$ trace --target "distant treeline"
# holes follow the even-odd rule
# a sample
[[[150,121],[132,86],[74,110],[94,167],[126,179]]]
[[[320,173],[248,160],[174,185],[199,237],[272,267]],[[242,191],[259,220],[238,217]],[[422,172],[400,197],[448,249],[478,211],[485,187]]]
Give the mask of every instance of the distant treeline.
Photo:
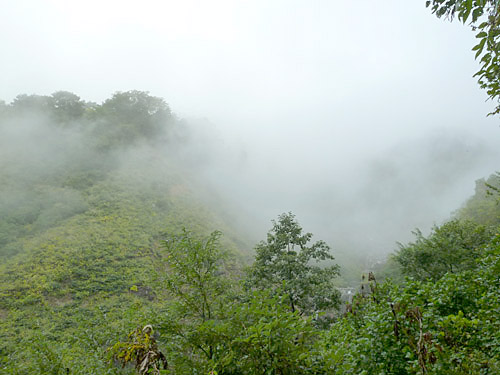
[[[60,127],[78,127],[93,138],[97,149],[103,150],[136,143],[141,141],[156,142],[160,140],[165,141],[167,136],[175,132],[174,128],[179,125],[179,121],[171,111],[164,99],[152,96],[143,91],[132,90],[125,92],[118,92],[101,104],[85,101],[75,94],[65,91],[58,91],[49,96],[41,95],[19,95],[9,104],[0,101],[0,122],[15,121],[29,117],[38,119]]]

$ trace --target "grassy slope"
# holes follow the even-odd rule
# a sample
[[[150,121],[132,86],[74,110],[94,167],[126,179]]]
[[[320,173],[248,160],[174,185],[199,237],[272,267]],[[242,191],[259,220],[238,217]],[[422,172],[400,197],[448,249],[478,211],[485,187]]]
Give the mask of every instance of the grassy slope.
[[[161,306],[154,297],[149,253],[166,233],[175,233],[185,227],[199,234],[206,234],[216,228],[224,232],[223,245],[236,253],[247,245],[235,240],[236,234],[209,209],[196,199],[195,189],[166,162],[150,159],[136,161],[125,168],[114,169],[79,190],[62,186],[52,180],[34,184],[33,189],[50,191],[62,198],[69,194],[78,195],[82,209],[68,211],[63,198],[57,202],[58,211],[53,213],[54,205],[39,209],[35,220],[27,224],[11,241],[4,245],[3,261],[0,267],[0,368],[7,373],[59,373],[52,367],[60,362],[62,366],[71,368],[72,373],[102,373],[120,371],[107,369],[102,349],[137,325],[146,324]],[[38,225],[45,215],[52,218],[46,220],[50,225]]]

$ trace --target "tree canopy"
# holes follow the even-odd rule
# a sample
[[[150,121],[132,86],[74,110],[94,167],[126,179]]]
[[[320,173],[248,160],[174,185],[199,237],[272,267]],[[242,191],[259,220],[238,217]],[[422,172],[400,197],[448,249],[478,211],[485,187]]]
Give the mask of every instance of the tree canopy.
[[[500,225],[500,173],[497,172],[486,179],[481,179],[477,180],[474,195],[468,199],[462,207],[458,210],[456,214],[458,218],[472,220],[480,224],[491,226],[496,226]]]
[[[399,243],[399,250],[394,257],[401,266],[405,274],[419,280],[424,280],[428,279],[437,280],[447,273],[455,273],[475,267],[475,262],[482,254],[482,246],[489,242],[493,234],[486,226],[479,225],[471,221],[452,220],[440,226],[434,226],[429,236],[425,237],[419,229],[415,231],[416,240],[405,245]]]
[[[282,288],[284,293],[288,294],[291,310],[298,309],[302,312],[311,313],[335,307],[339,304],[339,294],[332,282],[339,273],[339,265],[330,265],[334,258],[330,253],[330,248],[323,240],[310,244],[312,233],[303,233],[302,228],[292,213],[284,213],[279,216],[277,221],[272,220],[273,228],[268,232],[266,241],[261,241],[256,247],[256,259],[249,272],[249,278],[251,285],[263,288]],[[315,263],[322,261],[330,261],[329,265],[323,264],[323,267]]]

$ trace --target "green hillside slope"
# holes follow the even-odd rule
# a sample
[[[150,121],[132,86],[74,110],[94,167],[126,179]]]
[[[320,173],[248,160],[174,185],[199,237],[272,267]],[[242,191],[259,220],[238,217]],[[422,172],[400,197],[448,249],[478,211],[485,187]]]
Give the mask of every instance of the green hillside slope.
[[[155,124],[150,110],[146,110],[131,124],[123,124],[115,115],[103,114],[105,107],[81,103],[82,111],[70,122],[55,118],[57,107],[37,106],[21,110],[14,103],[1,118],[0,186],[0,368],[2,373],[24,374],[41,373],[54,374],[65,373],[65,367],[71,367],[71,373],[118,373],[122,370],[109,368],[103,349],[137,324],[145,324],[144,315],[150,317],[159,314],[160,305],[153,290],[150,257],[151,251],[166,234],[179,233],[184,226],[197,234],[204,235],[216,229],[224,232],[223,245],[237,255],[251,247],[235,238],[242,238],[213,207],[208,207],[199,199],[201,190],[182,171],[169,144],[181,142],[171,134],[177,125],[173,117],[163,116]],[[158,129],[152,136],[138,125],[129,138],[117,137],[122,130],[149,121]],[[132,92],[129,99],[142,99],[157,103],[156,99],[142,93]],[[112,137],[109,130],[95,130],[106,126],[114,128]]]
[[[480,179],[476,181],[476,186],[474,195],[467,200],[464,204],[455,214],[458,218],[473,220],[478,223],[485,225],[497,226],[500,225],[500,171],[491,175],[486,179]]]

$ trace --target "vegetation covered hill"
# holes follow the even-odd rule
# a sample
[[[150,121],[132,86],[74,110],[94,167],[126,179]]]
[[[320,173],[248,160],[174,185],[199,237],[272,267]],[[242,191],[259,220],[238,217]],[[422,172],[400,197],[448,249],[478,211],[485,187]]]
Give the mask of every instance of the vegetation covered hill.
[[[9,373],[58,373],[45,366],[57,366],[59,359],[69,362],[74,373],[106,373],[102,366],[107,366],[101,349],[128,328],[131,322],[141,321],[140,315],[154,307],[157,300],[151,284],[150,253],[166,235],[180,232],[185,227],[200,235],[205,235],[216,229],[224,231],[223,245],[236,256],[251,248],[215,208],[207,207],[200,199],[200,188],[185,175],[176,154],[186,141],[187,133],[181,121],[177,120],[163,100],[138,91],[117,94],[100,105],[84,102],[72,93],[59,92],[49,96],[18,96],[11,104],[0,107],[0,331],[0,367]]]
[[[189,176],[184,158],[189,135],[183,122],[176,118],[163,100],[138,91],[117,93],[101,104],[84,102],[74,94],[61,91],[50,96],[19,96],[10,104],[0,104],[0,372],[8,374],[484,374],[497,374],[500,369],[500,342],[498,278],[500,270],[499,174],[478,182],[476,192],[449,222],[434,227],[428,236],[416,230],[414,242],[402,244],[384,271],[389,280],[382,284],[373,273],[367,274],[354,298],[341,305],[337,286],[338,269],[326,243],[312,240],[312,234],[304,233],[293,213],[280,214],[263,241],[256,245],[256,259],[249,268],[242,267],[250,245],[221,206],[209,206],[200,198],[208,194]]]
[[[476,180],[476,187],[474,195],[467,200],[464,204],[455,214],[458,218],[473,220],[478,223],[489,226],[496,226],[500,225],[500,205],[498,201],[498,197],[500,190],[500,172],[498,172],[485,179]]]

